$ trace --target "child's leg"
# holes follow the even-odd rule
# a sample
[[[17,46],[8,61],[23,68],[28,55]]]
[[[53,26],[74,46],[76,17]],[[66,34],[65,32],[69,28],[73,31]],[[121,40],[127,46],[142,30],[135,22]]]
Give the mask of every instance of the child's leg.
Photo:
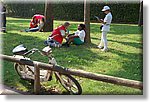
[[[39,27],[35,28],[32,28],[28,30],[31,32],[35,32],[39,30]]]
[[[99,45],[97,46],[100,48],[104,47],[103,46],[103,32],[101,35],[101,40]]]
[[[104,49],[107,49],[107,32],[102,32],[102,38],[104,45]]]
[[[69,43],[73,42],[74,37],[73,39],[73,37],[68,39],[68,43],[66,44],[71,44]]]
[[[37,27],[35,28],[27,29],[24,31],[29,32],[35,32],[39,30],[39,27]]]
[[[73,33],[74,34],[69,34],[67,37],[73,36],[75,34]]]
[[[47,42],[47,45],[53,47],[61,47],[62,45],[60,43],[56,42]]]
[[[82,45],[84,42],[81,41],[80,38],[74,38],[73,40],[73,44],[78,45]]]

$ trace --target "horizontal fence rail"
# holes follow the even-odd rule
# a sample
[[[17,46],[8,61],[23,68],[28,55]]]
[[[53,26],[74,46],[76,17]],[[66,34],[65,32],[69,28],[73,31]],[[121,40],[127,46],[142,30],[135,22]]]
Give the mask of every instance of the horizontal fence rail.
[[[60,67],[62,66],[57,66],[56,64],[56,66],[40,62],[28,60],[24,59],[16,58],[12,56],[9,56],[0,54],[0,58],[3,60],[8,60],[6,61],[14,62],[27,65],[39,67],[37,68],[43,68],[41,69],[56,71],[63,74],[69,74],[77,76],[86,78],[99,81],[115,84],[125,86],[134,88],[138,89],[143,90],[143,83],[139,81],[132,80],[121,78],[116,77],[112,76],[105,75],[99,74],[88,72],[82,70],[78,70],[66,68]]]

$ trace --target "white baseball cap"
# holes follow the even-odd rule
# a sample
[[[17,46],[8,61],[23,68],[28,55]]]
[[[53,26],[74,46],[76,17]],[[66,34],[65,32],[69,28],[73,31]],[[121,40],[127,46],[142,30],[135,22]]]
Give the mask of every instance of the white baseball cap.
[[[110,7],[108,6],[104,6],[102,10],[103,11],[110,10]]]

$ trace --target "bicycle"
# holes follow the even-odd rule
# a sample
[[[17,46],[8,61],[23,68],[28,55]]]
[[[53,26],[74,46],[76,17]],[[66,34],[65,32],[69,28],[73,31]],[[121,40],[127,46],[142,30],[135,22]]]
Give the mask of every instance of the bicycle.
[[[52,79],[53,74],[54,74],[56,78],[65,89],[71,94],[76,95],[80,95],[82,93],[82,89],[79,83],[75,78],[70,75],[66,74],[61,74],[61,73],[49,70],[45,70],[40,68],[40,82],[51,81]],[[31,60],[30,57],[32,55],[36,52],[38,52],[43,56],[49,57],[47,58],[49,59],[48,63],[53,65],[57,65],[57,63],[55,59],[52,55],[52,49],[48,46],[42,49],[42,51],[38,50],[40,49],[32,48],[32,49],[28,51],[26,47],[22,44],[23,45],[18,45],[18,46],[14,48],[12,52],[13,52],[15,58],[19,58],[29,60]],[[19,63],[14,63],[14,68],[19,76],[20,76],[21,79],[27,80],[33,82],[34,82],[34,67],[32,66],[27,65],[23,65]]]

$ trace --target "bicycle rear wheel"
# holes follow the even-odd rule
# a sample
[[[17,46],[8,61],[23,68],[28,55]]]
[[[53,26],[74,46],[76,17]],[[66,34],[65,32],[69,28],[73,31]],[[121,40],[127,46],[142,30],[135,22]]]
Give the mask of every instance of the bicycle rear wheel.
[[[69,75],[56,73],[55,74],[57,78],[61,84],[69,93],[74,95],[78,95],[82,94],[82,89],[79,83],[76,79]]]

